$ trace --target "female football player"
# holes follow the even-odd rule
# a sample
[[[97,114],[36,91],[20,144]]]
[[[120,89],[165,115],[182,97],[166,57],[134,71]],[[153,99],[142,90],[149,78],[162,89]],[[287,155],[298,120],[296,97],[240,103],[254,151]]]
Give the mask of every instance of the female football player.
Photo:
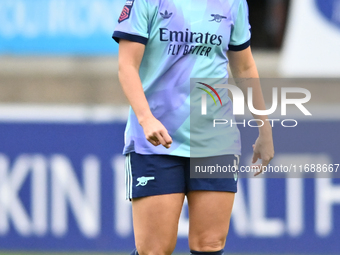
[[[265,106],[256,68],[250,48],[250,26],[248,20],[248,8],[246,0],[128,0],[123,9],[112,37],[119,43],[119,77],[121,85],[131,106],[125,133],[125,146],[123,152],[126,156],[126,197],[132,201],[134,231],[136,248],[133,254],[148,255],[172,254],[176,244],[179,218],[185,196],[187,197],[189,212],[189,245],[191,254],[223,255],[238,178],[203,178],[190,178],[190,167],[196,159],[202,159],[208,162],[219,162],[237,167],[241,153],[239,131],[235,125],[212,128],[212,123],[216,117],[233,120],[232,104],[225,89],[215,91],[216,84],[228,78],[227,67],[228,63],[240,89],[245,92],[249,86],[253,89],[253,106],[259,110],[264,110]],[[255,116],[259,121],[259,135],[253,147],[253,163],[262,158],[262,165],[267,165],[274,155],[271,126],[266,120],[267,116]],[[199,117],[193,115],[197,113],[197,103],[201,104],[201,98],[207,102],[206,113],[199,111]]]

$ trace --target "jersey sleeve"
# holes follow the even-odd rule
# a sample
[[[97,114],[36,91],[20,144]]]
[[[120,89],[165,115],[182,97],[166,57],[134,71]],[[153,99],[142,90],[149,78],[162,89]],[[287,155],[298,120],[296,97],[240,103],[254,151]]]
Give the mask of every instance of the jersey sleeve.
[[[118,20],[118,23],[115,28],[112,38],[118,43],[120,39],[124,39],[135,42],[141,43],[145,45],[147,43],[149,35],[148,34],[148,5],[147,0],[127,0],[125,5]]]
[[[248,5],[246,1],[247,0],[240,0],[235,17],[234,24],[231,31],[231,36],[229,46],[229,50],[234,51],[240,51],[245,49],[249,47],[250,46],[250,42],[251,34],[249,20],[249,12]]]

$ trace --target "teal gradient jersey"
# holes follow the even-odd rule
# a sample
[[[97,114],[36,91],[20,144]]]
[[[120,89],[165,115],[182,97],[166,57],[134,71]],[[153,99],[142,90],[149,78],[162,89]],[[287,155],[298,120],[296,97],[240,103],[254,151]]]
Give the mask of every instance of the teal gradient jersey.
[[[134,151],[140,154],[167,154],[188,157],[192,156],[197,157],[241,153],[239,132],[236,126],[223,129],[223,138],[211,128],[209,132],[201,125],[193,125],[190,120],[192,98],[192,92],[203,94],[202,90],[194,89],[190,82],[192,78],[205,80],[211,78],[228,79],[228,59],[226,54],[227,50],[238,51],[246,49],[250,44],[250,27],[248,19],[248,8],[246,0],[128,0],[124,7],[112,37],[117,41],[124,39],[144,44],[145,50],[139,72],[145,94],[152,112],[155,117],[163,123],[173,140],[172,148],[166,149],[161,146],[154,146],[145,139],[144,132],[131,108],[125,132],[125,141],[124,154]],[[232,112],[232,104],[226,93],[223,104],[218,111],[226,119],[234,119]],[[202,137],[202,141],[196,141],[197,148],[201,148],[192,153],[190,141],[193,136]],[[214,113],[206,116],[203,122],[213,121]],[[216,106],[208,94],[208,108]],[[207,144],[213,145],[215,150],[206,149]],[[213,88],[215,84],[210,84]],[[219,144],[216,148],[215,144]]]

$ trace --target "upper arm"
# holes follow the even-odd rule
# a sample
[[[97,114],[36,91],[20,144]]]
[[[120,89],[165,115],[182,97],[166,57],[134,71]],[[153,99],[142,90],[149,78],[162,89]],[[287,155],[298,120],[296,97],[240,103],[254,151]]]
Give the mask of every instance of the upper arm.
[[[112,37],[116,41],[119,43],[119,69],[121,70],[126,67],[132,67],[138,70],[144,54],[145,46],[147,43],[149,35],[149,8],[147,0],[130,0],[132,1],[127,1],[120,16]]]
[[[248,6],[246,0],[239,0],[237,6],[233,7],[233,23],[231,31],[229,46],[229,50],[232,51],[241,51],[249,47],[250,43],[251,34],[250,30],[249,17],[249,13]]]
[[[229,64],[231,69],[233,73],[246,70],[250,68],[255,64],[250,47],[247,47],[247,48],[241,51],[228,51],[227,54],[229,60]]]
[[[147,0],[140,0],[136,1],[132,0],[131,1],[127,1],[124,7],[114,31],[112,38],[117,42],[120,42],[121,39],[130,40],[128,41],[137,42],[146,45],[149,37],[149,21],[150,23],[149,14],[149,6]]]
[[[248,6],[246,0],[239,0],[237,8],[234,12],[234,23],[232,29],[230,38],[229,49],[227,53],[229,61],[230,68],[234,77],[244,76],[241,74],[248,70],[255,66],[250,47],[250,40],[251,36],[249,20],[249,13]]]
[[[130,41],[123,39],[121,39],[119,45],[119,53],[118,57],[119,67],[120,70],[125,67],[131,66],[137,69],[138,70],[144,54],[145,46],[146,45],[136,42]]]

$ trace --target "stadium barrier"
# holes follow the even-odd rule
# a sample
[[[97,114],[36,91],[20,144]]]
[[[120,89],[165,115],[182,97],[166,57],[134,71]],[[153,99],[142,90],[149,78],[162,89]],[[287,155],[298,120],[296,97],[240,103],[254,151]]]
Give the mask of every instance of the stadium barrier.
[[[124,167],[125,158],[121,154],[123,143],[123,135],[125,124],[126,108],[116,110],[109,107],[60,107],[2,106],[0,112],[0,250],[50,251],[94,251],[127,252],[133,249],[134,245],[130,203],[125,200]],[[267,179],[263,178],[242,178],[239,182],[239,189],[232,216],[230,231],[225,250],[232,253],[251,253],[338,254],[340,247],[338,240],[340,233],[340,179],[322,178],[298,178]],[[340,150],[337,137],[340,124],[340,118],[303,120],[294,128],[286,128],[280,125],[274,126],[274,138],[276,146],[276,155],[271,165],[278,166],[324,164],[339,164]],[[251,146],[258,134],[255,128],[241,127],[243,152],[241,166],[249,166],[251,154]],[[176,251],[187,252],[188,217],[187,206],[184,206],[180,221],[179,236]]]

